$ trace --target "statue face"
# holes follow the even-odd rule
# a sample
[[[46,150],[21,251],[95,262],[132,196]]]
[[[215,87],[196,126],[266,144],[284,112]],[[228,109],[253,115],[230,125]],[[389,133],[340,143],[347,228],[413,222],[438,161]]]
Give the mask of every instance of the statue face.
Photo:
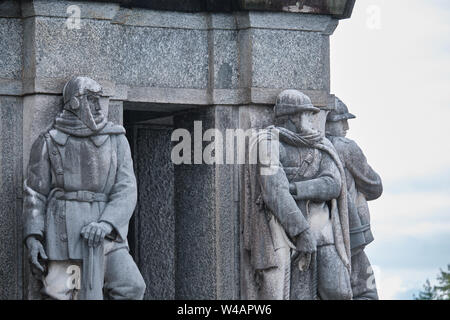
[[[345,137],[349,129],[348,120],[341,120],[334,122],[330,121],[326,123],[326,129],[327,133],[333,136]]]
[[[87,103],[92,115],[95,117],[101,114],[100,100],[100,96],[98,93],[90,92],[86,94],[86,98],[85,103]]]
[[[101,112],[100,100],[100,96],[102,93],[102,87],[95,81],[86,77],[77,77],[70,80],[63,89],[64,104],[64,108],[76,115],[87,127],[94,131],[99,130],[98,123],[102,123],[104,120],[104,116]]]
[[[295,115],[290,119],[295,127],[295,131],[298,133],[306,133],[304,134],[312,133],[316,131],[314,128],[314,116],[313,112],[309,111],[305,111]]]
[[[79,97],[80,106],[75,113],[83,123],[93,131],[97,131],[98,129],[95,119],[99,117],[103,117],[99,101],[100,101],[100,97],[99,93],[93,92],[89,90],[85,90],[87,91]]]

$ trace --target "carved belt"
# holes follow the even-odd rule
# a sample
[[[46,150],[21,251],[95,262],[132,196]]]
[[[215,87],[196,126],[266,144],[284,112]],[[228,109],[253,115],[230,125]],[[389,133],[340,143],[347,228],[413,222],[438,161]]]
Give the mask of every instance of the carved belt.
[[[106,202],[108,201],[108,197],[106,194],[87,191],[79,191],[71,192],[57,191],[55,195],[56,199],[63,200],[73,201],[88,202]]]
[[[364,232],[368,230],[370,230],[370,224],[366,224],[359,227],[353,228],[352,227],[349,231],[350,234],[354,234]]]

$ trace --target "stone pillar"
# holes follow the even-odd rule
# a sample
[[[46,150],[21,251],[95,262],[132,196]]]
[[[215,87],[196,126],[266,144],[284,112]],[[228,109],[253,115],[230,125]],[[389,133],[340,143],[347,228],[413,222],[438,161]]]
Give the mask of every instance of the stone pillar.
[[[0,50],[0,300],[9,299],[20,299],[22,295],[22,241],[21,237],[22,223],[21,215],[22,207],[21,193],[22,185],[22,127],[23,105],[21,75],[23,66],[22,56],[23,36],[23,26],[19,4],[12,1],[3,1],[0,7],[0,37],[1,41]]]
[[[238,204],[239,206],[237,175],[237,166],[222,164],[211,165],[204,163],[200,164],[184,164],[175,166],[176,255],[176,299],[239,299],[239,259]],[[175,128],[186,128],[194,139],[194,121],[201,121],[203,132],[210,128],[216,128],[225,134],[225,129],[237,127],[237,108],[220,106],[216,106],[207,109],[177,117],[175,121]],[[203,147],[210,143],[202,143]],[[193,153],[195,141],[192,145]]]

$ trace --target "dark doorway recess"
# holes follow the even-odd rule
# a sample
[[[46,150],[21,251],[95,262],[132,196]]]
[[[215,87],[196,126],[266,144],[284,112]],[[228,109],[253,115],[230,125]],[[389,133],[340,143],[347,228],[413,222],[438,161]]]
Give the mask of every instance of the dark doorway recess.
[[[124,109],[124,125],[127,131],[127,137],[130,143],[138,189],[138,202],[133,216],[130,222],[128,239],[131,253],[135,260],[147,284],[145,299],[175,299],[175,223],[174,200],[174,169],[170,156],[172,147],[171,138],[172,129],[171,118],[158,112],[129,110]]]

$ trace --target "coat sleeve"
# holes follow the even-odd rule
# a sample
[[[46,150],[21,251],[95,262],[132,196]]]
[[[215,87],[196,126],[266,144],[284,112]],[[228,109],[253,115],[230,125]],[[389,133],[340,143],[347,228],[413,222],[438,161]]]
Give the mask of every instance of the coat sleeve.
[[[331,157],[323,151],[319,169],[319,175],[314,179],[297,182],[294,183],[296,188],[296,194],[295,199],[301,200],[328,201],[339,197],[341,189],[341,176],[338,167]]]
[[[309,224],[298,207],[296,202],[290,193],[289,188],[289,182],[285,173],[279,160],[279,155],[278,143],[274,144],[269,141],[264,140],[259,143],[260,148],[259,157],[259,180],[261,188],[261,194],[265,204],[276,217],[287,234],[292,238],[297,236],[304,231],[309,228]],[[269,148],[265,148],[268,144]],[[282,148],[281,144],[279,147]]]
[[[371,167],[368,163],[366,158],[359,146],[352,140],[348,139],[345,150],[344,149],[345,166],[354,178],[356,189],[364,195],[368,201],[377,199],[381,196],[383,189],[381,178]]]
[[[126,138],[125,135],[122,134],[117,136],[117,168],[115,180],[109,195],[109,199],[99,221],[109,222],[113,227],[119,241],[125,241],[127,237],[129,221],[134,211],[137,200],[137,187],[133,167],[133,160],[132,162],[130,147]]]
[[[45,227],[46,201],[51,188],[51,170],[47,147],[44,136],[40,135],[33,144],[30,153],[30,157],[27,172],[27,177],[24,183],[24,241],[30,236],[34,236],[38,238],[44,238]]]

